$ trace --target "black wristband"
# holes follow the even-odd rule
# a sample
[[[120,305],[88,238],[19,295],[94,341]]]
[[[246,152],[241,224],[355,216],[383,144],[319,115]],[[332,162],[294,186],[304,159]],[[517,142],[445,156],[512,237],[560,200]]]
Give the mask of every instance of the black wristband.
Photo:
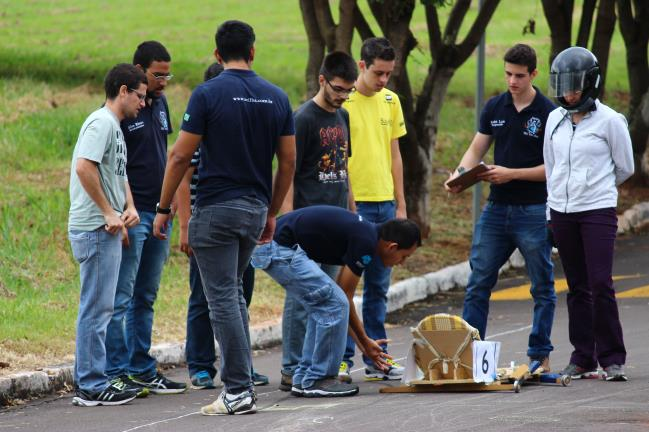
[[[170,214],[171,212],[171,208],[164,208],[160,207],[160,203],[157,203],[156,206],[156,213],[159,214]]]

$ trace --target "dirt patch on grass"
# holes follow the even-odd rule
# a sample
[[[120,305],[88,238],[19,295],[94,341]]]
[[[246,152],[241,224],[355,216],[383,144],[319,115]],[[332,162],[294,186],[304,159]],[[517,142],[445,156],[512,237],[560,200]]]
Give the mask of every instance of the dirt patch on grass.
[[[46,84],[39,85],[36,91],[27,90],[27,93],[17,98],[5,97],[0,99],[3,105],[3,110],[7,114],[0,119],[0,124],[13,122],[19,119],[23,116],[87,102],[98,97],[100,93],[100,89],[87,83],[82,85],[68,89],[64,89],[56,88]]]

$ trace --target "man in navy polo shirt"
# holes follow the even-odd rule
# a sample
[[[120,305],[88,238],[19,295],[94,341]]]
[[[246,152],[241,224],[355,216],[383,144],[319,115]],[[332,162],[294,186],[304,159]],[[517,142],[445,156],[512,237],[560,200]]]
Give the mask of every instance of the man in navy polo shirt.
[[[255,74],[251,69],[255,53],[253,28],[241,21],[226,21],[217,29],[215,56],[225,69],[219,76],[200,85],[193,92],[184,115],[180,134],[170,153],[154,226],[154,235],[165,239],[172,198],[199,144],[201,157],[195,207],[189,225],[189,243],[196,258],[209,308],[212,326],[221,350],[221,376],[225,389],[216,401],[200,410],[205,415],[242,414],[256,412],[256,400],[251,381],[251,355],[247,311],[242,288],[242,277],[257,242],[270,242],[275,230],[276,217],[294,175],[296,155],[293,117],[289,100],[284,91]],[[272,161],[277,154],[277,172],[274,184],[272,180]]]
[[[292,394],[296,396],[315,397],[350,396],[358,393],[358,387],[354,384],[342,382],[337,379],[339,368],[346,346],[348,324],[352,336],[367,358],[372,360],[376,368],[383,371],[390,367],[386,360],[390,358],[381,347],[387,340],[373,340],[368,337],[353,305],[354,292],[363,272],[372,261],[379,260],[386,267],[402,264],[421,244],[420,230],[415,223],[406,219],[395,219],[379,224],[368,222],[361,216],[339,207],[319,205],[307,207],[289,213],[279,218],[273,242],[257,247],[252,258],[252,266],[263,269],[306,309],[308,316],[301,359],[292,379]],[[343,266],[335,283],[325,272],[318,263]]]
[[[150,391],[154,393],[179,393],[185,391],[186,384],[171,381],[158,372],[156,361],[149,353],[154,313],[153,307],[157,294],[163,267],[169,253],[169,241],[155,238],[152,233],[156,205],[161,189],[167,157],[167,138],[171,131],[168,106],[163,92],[171,76],[170,72],[171,58],[165,47],[157,41],[147,41],[140,44],[134,53],[133,64],[145,73],[148,83],[145,105],[136,118],[123,120],[121,124],[127,147],[127,172],[134,202],[141,219],[140,224],[128,229],[128,235],[124,240],[113,313],[106,335],[106,375],[116,383],[139,387],[141,397]]]
[[[480,178],[492,184],[488,201],[475,228],[470,260],[472,272],[469,279],[464,302],[463,319],[479,330],[481,338],[485,338],[490,294],[497,281],[499,270],[517,247],[524,257],[531,282],[531,293],[534,300],[533,318],[527,353],[530,359],[540,361],[545,368],[549,368],[549,354],[553,349],[550,338],[556,301],[550,243],[547,239],[546,210],[547,197],[543,156],[543,139],[547,116],[556,107],[531,83],[536,75],[536,54],[532,48],[519,43],[506,52],[504,69],[509,90],[489,100],[482,111],[479,129],[458,167],[448,180],[458,177],[460,171],[474,167],[480,162],[494,141],[494,164]],[[445,186],[449,192],[458,193],[459,189]]]

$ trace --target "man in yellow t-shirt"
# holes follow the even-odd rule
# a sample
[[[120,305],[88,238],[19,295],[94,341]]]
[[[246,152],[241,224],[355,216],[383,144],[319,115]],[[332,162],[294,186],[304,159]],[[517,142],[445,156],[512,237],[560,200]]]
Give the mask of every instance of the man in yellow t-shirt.
[[[397,94],[385,88],[395,65],[395,50],[386,38],[369,38],[361,46],[360,74],[355,84],[356,90],[343,105],[350,115],[350,132],[353,151],[348,161],[349,178],[356,205],[356,212],[372,223],[382,223],[395,218],[406,218],[406,207],[403,188],[403,168],[398,139],[406,133],[402,110]],[[386,339],[385,322],[387,293],[390,283],[390,269],[383,266],[379,260],[373,259],[366,268],[364,275],[363,304],[363,323],[367,335],[374,339]],[[365,358],[365,380],[398,380],[403,376],[403,367],[391,360],[390,369],[383,371],[375,368],[370,359]],[[350,371],[355,348],[353,340],[349,336],[344,359],[340,366],[339,379],[351,383]],[[387,344],[382,347],[387,353]]]

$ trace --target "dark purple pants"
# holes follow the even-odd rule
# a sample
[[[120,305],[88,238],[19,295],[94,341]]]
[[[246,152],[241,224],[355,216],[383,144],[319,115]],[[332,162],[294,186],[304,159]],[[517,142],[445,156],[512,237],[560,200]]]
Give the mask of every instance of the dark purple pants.
[[[599,365],[604,368],[612,364],[625,365],[626,353],[612,278],[613,254],[617,228],[617,218],[614,207],[574,213],[562,213],[551,210],[551,218],[553,233],[560,255],[569,288],[567,303],[569,315],[569,337],[574,348],[570,362],[592,371]]]

